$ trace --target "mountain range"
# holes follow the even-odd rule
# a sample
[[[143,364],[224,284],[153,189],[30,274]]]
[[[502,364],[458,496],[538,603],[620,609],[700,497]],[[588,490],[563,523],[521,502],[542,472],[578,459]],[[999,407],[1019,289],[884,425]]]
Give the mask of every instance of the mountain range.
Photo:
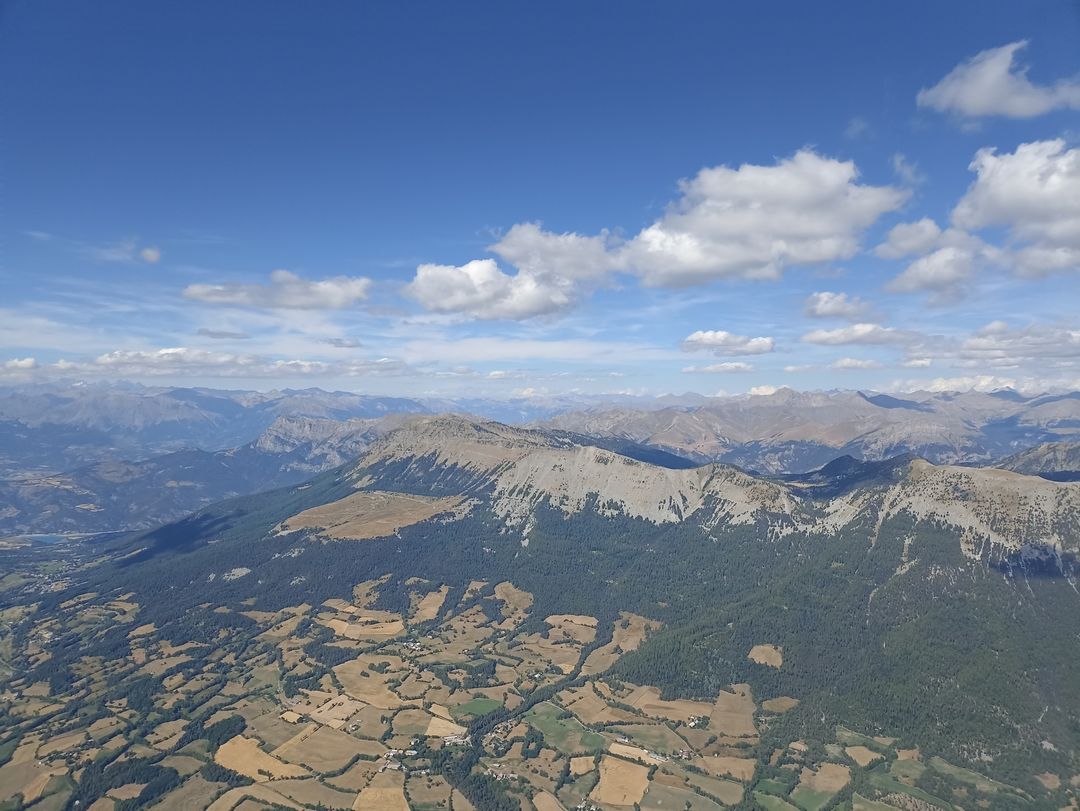
[[[612,407],[564,413],[541,423],[545,426],[595,435],[619,437],[661,448],[698,461],[722,461],[769,473],[810,471],[843,454],[878,461],[903,453],[914,453],[931,461],[949,464],[983,464],[1042,443],[1071,438],[1080,430],[1080,393],[1024,397],[1011,391],[951,393],[917,392],[893,395],[846,391],[804,392],[782,389],[770,395],[711,399],[706,404],[649,409]]]
[[[80,576],[70,592],[133,593],[140,603],[167,590],[170,605],[139,615],[162,629],[199,605],[243,603],[264,612],[348,596],[357,582],[379,578],[384,609],[395,610],[417,579],[464,591],[471,582],[511,581],[534,596],[536,616],[576,614],[607,618],[629,610],[663,626],[611,670],[615,677],[659,686],[669,698],[702,698],[733,683],[747,683],[756,694],[799,696],[800,705],[784,717],[785,728],[816,735],[825,721],[903,739],[1001,779],[1030,781],[1036,769],[1080,773],[1080,685],[1073,676],[1080,640],[1065,629],[1080,622],[1080,597],[1074,585],[1080,544],[1080,486],[1001,469],[939,465],[909,455],[878,462],[843,458],[809,474],[766,477],[723,463],[667,467],[543,431],[448,416],[412,417],[374,441],[358,459],[283,490],[224,501],[167,526],[96,545],[115,561]],[[745,651],[765,643],[783,651],[783,669],[748,662]]]

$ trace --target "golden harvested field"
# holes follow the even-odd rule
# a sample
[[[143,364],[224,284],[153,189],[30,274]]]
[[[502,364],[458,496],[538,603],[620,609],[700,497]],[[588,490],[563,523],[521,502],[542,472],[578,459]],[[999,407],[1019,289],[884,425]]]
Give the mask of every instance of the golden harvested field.
[[[769,644],[759,644],[752,647],[748,655],[748,659],[756,663],[775,668],[780,668],[783,662],[782,651],[780,647]]]
[[[271,778],[302,777],[307,775],[307,771],[299,766],[287,764],[260,749],[257,740],[239,734],[225,743],[215,752],[214,760],[221,765],[246,776],[257,782],[262,782]]]
[[[347,720],[366,706],[364,703],[346,695],[342,695],[330,699],[323,703],[320,707],[310,714],[311,719],[335,729],[341,729]]]
[[[273,751],[273,756],[292,763],[301,764],[320,772],[337,771],[359,754],[381,754],[384,747],[373,742],[360,740],[330,727],[320,726],[313,729],[305,729]]]
[[[757,763],[756,759],[727,756],[706,756],[700,762],[694,761],[711,774],[719,776],[727,776],[743,782],[748,782],[753,779]]]
[[[507,581],[497,584],[494,588],[495,596],[504,603],[504,616],[511,618],[518,617],[518,622],[522,617],[518,616],[526,614],[531,607],[534,599],[531,594],[516,587],[511,582]]]
[[[416,774],[408,777],[406,783],[409,798],[414,807],[449,809],[451,786],[439,775],[422,775]]]
[[[1059,775],[1049,772],[1038,774],[1034,776],[1044,787],[1051,791],[1055,791],[1059,789],[1061,785],[1061,779]]]
[[[243,807],[246,798],[252,798],[260,802],[255,807],[270,805],[279,805],[294,809],[300,809],[304,807],[276,792],[265,783],[257,783],[252,785],[229,790],[219,797],[208,807],[206,811],[240,811]],[[253,804],[248,803],[248,808]]]
[[[154,807],[156,811],[185,811],[196,808],[205,808],[210,805],[215,795],[223,788],[225,784],[208,782],[197,773],[190,777],[177,789],[170,793]]]
[[[739,783],[706,776],[690,772],[687,775],[689,782],[730,805],[734,805],[742,801],[745,792],[744,787]]]
[[[641,686],[634,689],[626,698],[622,699],[623,703],[627,704],[651,716],[666,718],[673,721],[687,722],[695,717],[708,716],[713,712],[713,705],[703,702],[684,700],[662,700],[660,689],[650,686]]]
[[[796,788],[805,787],[814,791],[832,794],[842,790],[850,781],[850,771],[848,767],[839,764],[829,763],[824,763],[815,771],[807,767],[803,768],[800,774],[800,781]]]
[[[733,685],[733,692],[721,691],[714,705],[709,713],[710,717],[710,731],[724,735],[735,737],[757,737],[757,730],[753,721],[755,706],[749,684]]]
[[[418,623],[431,621],[436,619],[449,591],[449,587],[444,585],[440,589],[428,593],[417,601],[412,621]]]
[[[595,639],[598,621],[595,617],[580,615],[552,615],[546,618],[545,622],[565,635],[582,644],[588,644]]]
[[[640,802],[648,787],[648,767],[605,755],[601,761],[599,770],[600,776],[599,782],[590,794],[590,798],[599,803],[620,806],[630,806]]]
[[[637,718],[626,711],[611,706],[605,701],[594,693],[589,683],[581,687],[565,691],[559,695],[566,708],[575,714],[586,724],[602,723],[618,721],[633,721]]]
[[[575,776],[580,776],[592,771],[595,767],[595,761],[593,756],[580,756],[571,758],[571,773]]]
[[[618,651],[629,652],[637,649],[649,631],[660,627],[660,623],[632,613],[622,612],[619,620],[616,620],[611,642],[593,651],[586,660],[582,669],[583,674],[588,675],[602,672],[610,668],[621,655]]]
[[[467,730],[466,728],[440,717],[432,716],[425,733],[428,737],[444,737],[454,735],[463,735]]]
[[[321,806],[331,809],[351,809],[356,793],[340,791],[323,784],[313,778],[302,779],[274,781],[272,787],[274,791],[303,805],[312,806]]]
[[[401,635],[405,630],[404,621],[400,616],[386,612],[373,612],[352,607],[347,611],[342,611],[336,616],[319,615],[318,621],[329,628],[338,636],[348,639],[357,640],[380,639]]]
[[[784,713],[799,705],[799,700],[791,697],[782,696],[763,701],[761,706],[764,710],[774,713]]]
[[[461,502],[460,498],[439,498],[380,491],[359,491],[337,501],[306,510],[286,520],[280,528],[283,533],[304,529],[321,529],[331,538],[342,540],[366,540],[392,535],[400,529],[429,519],[456,508]]]
[[[855,763],[861,767],[867,766],[878,760],[882,759],[882,755],[864,746],[850,746],[845,749],[847,754]]]
[[[348,695],[382,709],[392,709],[403,705],[401,699],[386,686],[386,682],[393,676],[389,674],[380,674],[370,669],[374,662],[366,657],[361,657],[334,668],[334,672]],[[367,676],[361,675],[366,672]]]
[[[355,794],[361,790],[367,785],[371,778],[378,770],[380,763],[360,760],[341,775],[327,779],[327,782],[333,786],[342,790],[351,791]]]
[[[352,807],[356,811],[410,811],[404,795],[404,775],[398,771],[385,771],[375,775],[370,782],[357,796]]]
[[[542,791],[533,796],[533,803],[537,811],[565,811],[564,806],[551,794],[545,791]]]

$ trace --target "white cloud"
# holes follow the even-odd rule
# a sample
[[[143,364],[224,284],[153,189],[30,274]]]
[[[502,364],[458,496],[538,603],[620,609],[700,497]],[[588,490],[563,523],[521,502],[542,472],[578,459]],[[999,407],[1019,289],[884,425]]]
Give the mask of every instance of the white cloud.
[[[846,327],[829,330],[821,329],[812,331],[802,336],[802,342],[826,345],[893,344],[906,343],[914,340],[915,336],[911,333],[871,323],[857,323]]]
[[[520,320],[565,309],[574,302],[573,285],[557,278],[548,284],[530,274],[520,271],[515,275],[505,274],[493,259],[472,260],[462,266],[423,264],[418,267],[415,278],[406,288],[406,293],[429,311],[444,313],[462,313],[481,319],[503,319]]]
[[[25,371],[34,369],[38,366],[34,357],[20,358],[10,359],[4,362],[3,367],[7,370],[20,370]]]
[[[730,355],[752,355],[768,353],[774,351],[774,339],[770,337],[752,337],[738,335],[725,331],[715,330],[703,331],[699,330],[692,333],[682,342],[682,348],[686,351],[709,351],[719,356]]]
[[[934,392],[956,392],[979,391],[987,392],[1008,389],[1021,389],[1016,379],[989,375],[974,375],[970,376],[940,377],[929,380],[920,380],[898,381],[892,388],[908,392],[919,390]],[[1038,383],[1032,393],[1037,393],[1047,390]]]
[[[931,366],[933,362],[931,358],[918,357],[914,357],[903,360],[901,364],[903,367],[910,368],[926,368]]]
[[[688,373],[702,373],[713,374],[736,373],[746,373],[754,371],[754,365],[743,362],[723,362],[720,363],[702,366],[688,366],[683,368],[681,372]]]
[[[1080,330],[1042,325],[1032,325],[1015,330],[1003,321],[995,321],[988,324],[963,341],[954,356],[962,363],[977,367],[1015,368],[1030,365],[1037,361],[1050,361],[1059,366],[1080,365]]]
[[[1014,118],[1028,118],[1044,114],[1057,109],[1080,109],[1080,80],[1061,80],[1051,85],[1036,85],[1027,78],[1028,68],[1016,63],[1016,54],[1028,45],[1025,39],[999,47],[985,50],[956,67],[932,88],[923,89],[918,93],[917,102],[919,106],[972,118],[984,116],[1002,116]]]
[[[413,280],[406,288],[406,293],[430,312],[458,313],[485,320],[503,319],[522,320],[567,309],[603,280],[615,265],[615,259],[608,250],[606,234],[590,237],[572,233],[558,234],[546,231],[537,223],[522,223],[514,226],[497,242],[487,248],[517,270],[513,275],[502,270],[494,259],[474,260],[460,266],[429,264],[420,265]]]
[[[859,185],[855,163],[833,160],[806,149],[771,166],[743,165],[736,169],[723,166],[703,169],[694,178],[680,182],[682,195],[661,219],[644,229],[622,249],[624,264],[641,275],[647,286],[677,286],[708,282],[720,278],[776,279],[788,266],[815,264],[849,258],[857,252],[861,233],[885,213],[897,209],[907,198],[908,192],[894,187]]]
[[[838,318],[850,320],[857,320],[865,316],[870,309],[868,304],[858,297],[850,297],[845,293],[823,291],[812,293],[806,300],[804,304],[804,311],[808,316],[820,318]]]
[[[1012,250],[1008,258],[1019,273],[1036,274],[1057,270],[1080,269],[1080,148],[1067,149],[1062,139],[1022,144],[1012,153],[999,154],[993,149],[980,149],[970,166],[978,177],[953,211],[952,218],[957,227],[969,230],[997,227],[1007,228]]]
[[[70,245],[92,259],[101,262],[132,263],[140,260],[149,264],[156,264],[163,257],[160,249],[154,246],[145,246],[140,248],[137,241],[133,239],[126,239],[117,242],[104,245],[90,245],[74,241],[67,241]]]
[[[4,368],[32,369],[47,377],[51,375],[97,377],[110,379],[133,378],[224,378],[255,379],[370,376],[398,375],[412,371],[401,361],[388,358],[336,362],[298,358],[278,358],[249,354],[240,354],[187,347],[170,347],[154,350],[117,350],[104,353],[90,360],[71,361],[62,359],[56,363]]]
[[[897,152],[893,154],[891,161],[892,167],[895,175],[899,178],[901,182],[908,186],[916,186],[920,185],[926,181],[926,176],[919,168],[917,164],[909,159],[902,153]]]
[[[264,309],[343,309],[367,298],[372,280],[362,277],[348,277],[342,276],[316,281],[305,280],[286,270],[276,270],[271,273],[269,284],[193,284],[184,289],[183,294],[185,298],[211,304]]]
[[[429,311],[444,313],[458,313],[481,319],[526,319],[567,309],[617,271],[638,275],[647,286],[673,287],[707,283],[721,278],[776,279],[790,266],[817,264],[849,258],[858,251],[860,235],[885,213],[900,207],[909,195],[903,188],[859,184],[855,163],[829,159],[806,149],[772,166],[708,167],[680,184],[681,195],[661,218],[621,244],[604,232],[597,236],[546,232],[536,223],[518,224],[488,249],[514,270],[510,272],[492,259],[477,259],[461,265],[421,264],[405,291]]]
[[[883,258],[894,259],[924,253],[937,245],[941,237],[942,232],[939,226],[930,218],[924,218],[915,222],[898,224],[891,229],[886,237],[886,241],[875,248],[875,253]]]
[[[875,248],[875,253],[884,258],[893,259],[916,256],[900,274],[888,283],[887,289],[893,292],[909,293],[923,291],[931,292],[930,304],[943,304],[952,302],[961,296],[973,282],[976,271],[981,264],[1000,261],[1001,252],[970,233],[957,228],[941,229],[932,219],[924,218],[916,222],[899,224],[891,229],[884,242]]]
[[[967,248],[949,246],[940,248],[911,262],[904,271],[888,283],[887,289],[894,292],[932,291],[933,295],[930,303],[943,304],[955,300],[972,279],[975,265],[975,253]]]
[[[752,396],[769,396],[774,394],[784,388],[765,384],[767,385],[761,385],[750,388],[747,393]]]
[[[831,369],[842,370],[869,370],[882,368],[882,364],[876,360],[868,359],[859,359],[847,357],[834,361],[831,365]]]

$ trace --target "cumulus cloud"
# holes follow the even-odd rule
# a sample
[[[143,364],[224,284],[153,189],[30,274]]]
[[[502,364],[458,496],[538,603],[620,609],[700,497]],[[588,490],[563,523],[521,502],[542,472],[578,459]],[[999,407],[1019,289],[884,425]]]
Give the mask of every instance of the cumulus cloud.
[[[849,326],[830,330],[822,329],[812,331],[802,336],[802,342],[826,345],[893,344],[908,343],[916,338],[913,334],[892,328],[870,323],[857,323]]]
[[[660,220],[644,229],[622,249],[624,262],[652,286],[684,286],[722,278],[777,279],[788,266],[816,264],[849,258],[857,252],[861,233],[885,213],[896,209],[907,199],[908,193],[895,187],[860,185],[854,162],[833,160],[806,149],[771,166],[743,165],[736,169],[724,166],[703,169],[695,177],[680,183],[682,195]]]
[[[924,218],[915,222],[898,224],[890,230],[884,242],[875,248],[875,253],[883,258],[896,259],[926,252],[937,245],[942,233],[941,229],[931,218]]]
[[[27,371],[35,369],[38,365],[34,357],[27,357],[25,358],[16,358],[5,361],[3,365],[5,370],[22,371]]]
[[[501,270],[494,259],[472,260],[461,266],[426,264],[420,265],[412,282],[406,286],[406,293],[431,312],[465,314],[481,319],[503,319],[518,320],[551,313],[567,308],[574,302],[573,285],[566,280],[553,279],[549,285],[527,273],[507,274]]]
[[[977,174],[975,181],[953,211],[953,222],[959,228],[970,230],[999,227],[1007,229],[1011,251],[1009,260],[1017,271],[1023,274],[1038,274],[1059,270],[1080,269],[1080,148],[1067,149],[1063,139],[1022,144],[1012,153],[1000,154],[990,148],[979,150],[969,168]]]
[[[984,326],[962,342],[954,355],[962,364],[977,367],[1014,368],[1031,365],[1037,362],[1050,362],[1059,367],[1080,365],[1080,330],[1046,325],[1031,325],[1018,329],[1013,329],[1004,321],[994,321]]]
[[[752,396],[769,396],[774,394],[784,388],[766,384],[750,388],[747,393]]]
[[[269,284],[193,284],[184,289],[183,294],[185,298],[210,304],[263,309],[344,309],[366,298],[372,282],[369,278],[340,276],[318,281],[306,280],[287,270],[276,270],[271,273]]]
[[[882,368],[882,364],[876,360],[868,359],[859,359],[848,357],[835,360],[831,365],[831,369],[842,370],[869,370]]]
[[[537,223],[522,223],[514,226],[497,242],[487,249],[517,270],[513,274],[505,272],[494,259],[473,260],[461,266],[430,264],[420,265],[412,282],[406,286],[406,293],[430,312],[458,313],[485,320],[521,320],[557,312],[573,306],[584,295],[602,282],[616,264],[615,256],[608,251],[606,234],[592,237],[571,233],[558,234],[546,231]]]
[[[688,373],[704,373],[711,374],[742,373],[751,372],[755,369],[753,365],[745,362],[723,362],[720,363],[702,366],[688,366],[683,368],[681,372]]]
[[[570,308],[616,271],[637,275],[648,286],[675,287],[707,283],[721,278],[776,279],[790,266],[819,264],[849,258],[858,251],[861,234],[885,213],[899,208],[909,195],[903,188],[859,184],[856,164],[828,158],[807,149],[769,166],[710,167],[679,183],[680,195],[659,219],[628,240],[618,242],[604,232],[596,236],[548,232],[535,222],[516,225],[488,249],[506,264],[503,268],[494,259],[476,259],[463,265],[421,264],[405,292],[429,310],[487,319],[525,319]]]
[[[894,259],[914,257],[900,274],[889,282],[887,289],[893,292],[909,293],[923,291],[931,293],[930,304],[950,303],[963,295],[970,286],[980,265],[1000,261],[1001,252],[965,230],[957,228],[941,229],[932,219],[924,218],[916,222],[899,224],[891,229],[884,242],[875,248],[875,253],[884,258]]]
[[[752,355],[769,353],[774,350],[774,339],[770,337],[751,337],[734,334],[726,331],[716,330],[703,331],[699,330],[692,333],[682,342],[682,348],[686,351],[708,351],[719,356],[732,355]]]
[[[1016,55],[1029,44],[1026,39],[999,47],[985,50],[955,68],[933,87],[923,89],[918,93],[917,102],[919,106],[972,118],[987,116],[1002,116],[1014,118],[1031,118],[1059,109],[1080,109],[1080,79],[1061,80],[1051,85],[1038,85],[1027,79],[1028,67],[1017,64]]]
[[[955,300],[972,279],[975,265],[975,253],[968,248],[949,246],[940,248],[911,262],[906,269],[888,283],[887,289],[894,292],[905,292],[932,291],[931,303],[942,304]]]
[[[804,304],[804,311],[809,317],[824,318],[837,318],[856,321],[865,316],[870,309],[868,304],[858,297],[850,297],[845,293],[823,291],[812,293],[806,300]]]

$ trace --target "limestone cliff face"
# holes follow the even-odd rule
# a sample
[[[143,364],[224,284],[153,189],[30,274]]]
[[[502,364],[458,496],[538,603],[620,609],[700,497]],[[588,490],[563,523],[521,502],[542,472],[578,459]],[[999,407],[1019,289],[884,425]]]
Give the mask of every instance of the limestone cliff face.
[[[952,528],[964,553],[972,557],[1035,548],[1071,551],[1080,548],[1080,484],[1060,483],[997,469],[938,466],[919,459],[897,460],[885,478],[867,477],[826,498],[816,494],[822,482],[777,481],[717,463],[686,469],[669,469],[546,433],[456,417],[410,418],[404,425],[376,442],[357,465],[357,486],[379,488],[387,484],[373,481],[369,472],[394,462],[408,470],[426,472],[443,468],[467,472],[470,491],[483,490],[493,512],[511,527],[527,526],[535,509],[546,504],[570,516],[592,508],[605,515],[621,515],[664,524],[694,519],[708,529],[723,525],[747,525],[762,522],[772,530],[838,531],[868,517],[879,525],[888,518],[906,515],[916,520],[940,523]]]

